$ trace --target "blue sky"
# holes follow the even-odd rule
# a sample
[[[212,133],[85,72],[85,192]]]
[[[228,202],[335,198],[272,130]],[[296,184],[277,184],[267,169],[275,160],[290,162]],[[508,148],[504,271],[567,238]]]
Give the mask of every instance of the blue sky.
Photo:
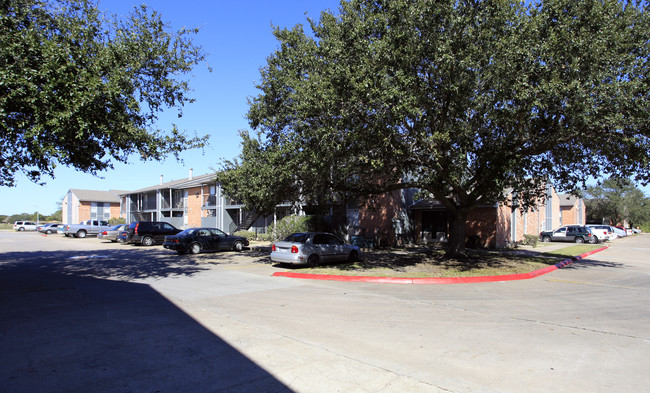
[[[317,19],[323,10],[338,10],[339,0],[206,1],[135,0],[100,0],[99,9],[118,15],[125,15],[136,6],[144,3],[162,14],[163,19],[175,29],[183,27],[201,27],[196,40],[208,54],[207,62],[214,69],[210,74],[204,64],[195,68],[191,84],[196,102],[183,108],[183,118],[177,118],[177,111],[172,110],[160,117],[159,126],[166,129],[173,122],[181,129],[201,135],[210,134],[210,145],[204,151],[194,150],[182,153],[183,163],[178,163],[173,157],[163,162],[143,162],[134,155],[128,165],[116,164],[114,170],[101,173],[103,179],[59,166],[55,171],[55,179],[45,178],[46,186],[38,186],[20,175],[14,188],[0,187],[1,215],[38,212],[48,215],[54,213],[66,192],[72,188],[102,190],[133,190],[158,184],[162,174],[165,181],[186,178],[191,167],[196,175],[208,173],[219,168],[222,160],[234,158],[240,151],[239,129],[249,129],[245,116],[248,108],[247,98],[258,94],[253,84],[260,79],[259,69],[265,65],[266,59],[277,47],[277,42],[272,34],[272,26],[291,27],[297,24],[307,25],[307,16]]]

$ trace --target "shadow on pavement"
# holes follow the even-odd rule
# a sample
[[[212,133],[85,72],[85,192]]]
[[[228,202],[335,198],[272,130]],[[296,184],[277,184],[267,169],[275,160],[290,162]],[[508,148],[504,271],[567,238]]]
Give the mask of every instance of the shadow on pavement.
[[[173,264],[164,257],[132,262],[121,261],[109,252],[100,251],[91,253],[24,253],[2,254],[0,266],[0,392],[141,392],[212,392],[217,391],[240,392],[287,392],[291,390],[218,336],[199,323],[147,285],[94,277],[116,273],[126,277],[163,276],[174,274],[191,274],[200,269],[191,262]]]

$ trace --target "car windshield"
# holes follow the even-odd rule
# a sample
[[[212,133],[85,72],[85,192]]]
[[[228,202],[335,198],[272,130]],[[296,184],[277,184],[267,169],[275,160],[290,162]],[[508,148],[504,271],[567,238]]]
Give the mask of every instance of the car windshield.
[[[285,242],[300,243],[306,243],[309,237],[309,234],[301,233],[290,234],[287,238],[284,239]]]

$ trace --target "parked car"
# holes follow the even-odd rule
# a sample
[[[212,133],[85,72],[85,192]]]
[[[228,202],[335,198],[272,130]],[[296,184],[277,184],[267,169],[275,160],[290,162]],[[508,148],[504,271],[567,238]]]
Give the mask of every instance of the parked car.
[[[174,235],[178,234],[181,230],[166,222],[138,221],[139,222],[134,222],[129,225],[126,230],[129,243],[140,244],[140,245],[149,246],[156,244],[161,244],[164,242],[165,236]]]
[[[109,229],[101,232],[97,235],[98,239],[105,240],[109,240],[112,242],[117,242],[117,238],[120,233],[125,231],[125,229],[129,226],[126,224],[118,224],[120,225],[116,225]]]
[[[230,250],[241,251],[244,247],[249,245],[249,241],[245,238],[240,236],[229,235],[216,228],[189,228],[175,235],[165,236],[163,247],[167,249],[174,250],[181,254],[189,253],[193,254],[197,254],[203,251],[211,251]]]
[[[48,235],[57,232],[59,227],[63,225],[59,223],[49,223],[38,227],[38,232],[47,234]]]
[[[606,241],[613,240],[615,236],[613,231],[609,225],[598,225],[590,224],[586,227],[590,228],[594,236],[594,244],[602,241]]]
[[[355,245],[348,244],[333,234],[320,232],[309,232],[307,233],[295,233],[290,235],[282,241],[272,244],[272,251],[270,255],[270,260],[277,263],[296,264],[306,264],[312,266],[316,266],[322,263],[345,261],[353,262],[359,260],[362,254],[360,248]]]
[[[29,221],[16,221],[13,226],[13,229],[17,231],[27,231],[25,230],[32,231],[36,231],[37,227],[36,223]]]
[[[593,235],[590,229],[586,227],[577,225],[570,225],[561,227],[553,231],[542,231],[539,236],[540,240],[544,242],[557,241],[565,241],[578,243],[593,242]]]
[[[128,229],[128,225],[127,228],[126,228],[117,235],[116,240],[119,243],[128,243],[128,242],[130,239],[129,232],[126,231],[126,229]]]
[[[615,226],[613,227],[612,227],[617,235],[620,237],[625,237],[627,236],[627,232],[624,227],[620,226]]]

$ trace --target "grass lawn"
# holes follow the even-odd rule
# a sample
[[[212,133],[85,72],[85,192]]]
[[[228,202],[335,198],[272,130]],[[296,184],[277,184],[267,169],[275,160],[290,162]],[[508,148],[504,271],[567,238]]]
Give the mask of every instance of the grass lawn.
[[[565,258],[569,258],[601,248],[605,245],[602,244],[578,244],[571,246],[553,251],[546,252],[542,253],[547,256]]]
[[[360,262],[335,264],[310,268],[293,268],[301,273],[315,274],[365,276],[380,277],[406,277],[410,278],[431,277],[458,277],[487,276],[526,273],[541,269],[555,264],[564,259],[579,255],[601,247],[601,245],[575,245],[557,251],[540,254],[536,256],[507,251],[484,251],[468,250],[468,258],[458,259],[449,259],[444,257],[444,249],[418,248],[402,250],[375,250],[364,253],[364,260]]]

